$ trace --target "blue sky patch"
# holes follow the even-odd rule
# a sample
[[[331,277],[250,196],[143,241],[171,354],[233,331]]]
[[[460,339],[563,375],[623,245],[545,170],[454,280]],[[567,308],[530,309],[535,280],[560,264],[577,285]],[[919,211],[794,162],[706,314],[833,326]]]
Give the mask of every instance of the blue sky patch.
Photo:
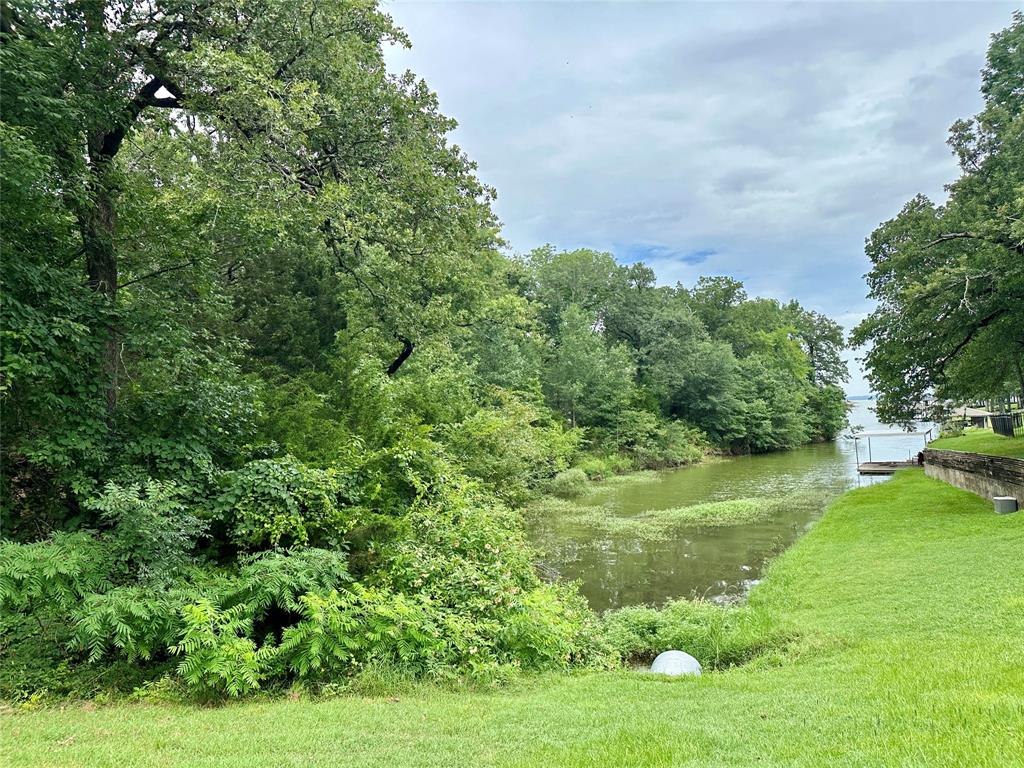
[[[633,243],[631,244],[615,244],[612,249],[613,253],[620,262],[631,264],[641,261],[646,262],[657,262],[676,261],[690,265],[695,265],[703,263],[718,252],[714,249],[708,248],[689,251],[682,251],[662,245],[646,243]]]

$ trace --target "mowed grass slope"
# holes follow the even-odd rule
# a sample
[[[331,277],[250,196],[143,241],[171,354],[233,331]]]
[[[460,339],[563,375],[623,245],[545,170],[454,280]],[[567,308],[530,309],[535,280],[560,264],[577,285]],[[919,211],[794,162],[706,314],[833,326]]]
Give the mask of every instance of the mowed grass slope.
[[[769,612],[779,626],[801,637],[793,647],[740,668],[680,681],[630,673],[544,677],[510,690],[486,694],[440,692],[432,689],[377,699],[345,697],[327,701],[258,701],[205,709],[174,705],[120,705],[87,710],[80,706],[3,715],[2,764],[12,766],[748,766],[1024,766],[1024,514],[995,516],[986,501],[929,479],[913,469],[887,482],[844,495],[808,535],[777,561],[751,599],[755,608]]]
[[[940,438],[929,444],[930,448],[1004,456],[1024,459],[1024,437],[1008,437],[999,435],[988,429],[974,428],[969,428],[961,435],[954,437]]]

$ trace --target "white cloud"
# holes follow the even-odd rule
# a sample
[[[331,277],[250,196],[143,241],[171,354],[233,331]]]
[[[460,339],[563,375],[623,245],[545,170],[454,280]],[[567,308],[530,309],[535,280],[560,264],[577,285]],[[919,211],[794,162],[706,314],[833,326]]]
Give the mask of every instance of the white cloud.
[[[862,277],[869,267],[863,253],[863,238],[918,191],[941,198],[944,183],[956,178],[956,165],[943,144],[949,123],[979,108],[978,82],[989,34],[1010,23],[1012,3],[779,3],[642,4],[622,3],[394,3],[385,6],[412,38],[413,50],[388,52],[392,67],[416,71],[438,92],[443,110],[461,122],[454,138],[478,164],[481,178],[498,189],[496,209],[512,247],[520,252],[547,242],[566,248],[584,246],[611,250],[625,261],[642,246],[662,282],[691,284],[700,274],[729,274],[745,281],[751,293],[791,299],[838,318],[848,329],[870,309]],[[675,256],[714,250],[701,264]],[[865,390],[858,370],[849,390]]]

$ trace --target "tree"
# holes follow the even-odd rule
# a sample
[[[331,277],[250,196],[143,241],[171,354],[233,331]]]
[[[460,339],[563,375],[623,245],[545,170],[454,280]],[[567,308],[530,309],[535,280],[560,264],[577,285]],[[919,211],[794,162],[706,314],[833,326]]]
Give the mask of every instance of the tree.
[[[747,296],[742,283],[732,278],[721,276],[699,278],[697,284],[689,293],[691,304],[710,334],[716,335],[731,321],[734,308],[746,300]]]
[[[20,468],[4,477],[42,491],[72,510],[120,466],[135,465],[150,473],[187,471],[210,480],[215,467],[234,465],[254,434],[256,374],[269,378],[328,368],[340,345],[352,343],[394,377],[414,354],[481,322],[508,289],[489,202],[493,193],[474,177],[472,163],[445,137],[455,123],[439,112],[435,95],[411,74],[388,74],[381,46],[407,39],[372,3],[301,0],[158,0],[130,3],[90,1],[56,4],[4,2],[2,30],[5,238],[10,231],[12,266],[5,276],[4,330],[15,344],[4,344],[5,468]]]
[[[583,371],[608,370],[600,357],[601,340],[609,354],[627,350],[635,366],[629,401],[632,414],[641,409],[661,419],[679,420],[696,427],[722,447],[744,452],[787,448],[809,439],[832,439],[845,421],[844,396],[838,385],[849,376],[840,353],[843,348],[842,328],[824,315],[804,310],[796,300],[784,305],[772,298],[748,298],[742,283],[727,277],[702,277],[694,288],[658,286],[653,270],[645,264],[617,265],[611,255],[586,250],[559,253],[549,246],[532,252],[523,262],[530,279],[519,290],[532,300],[557,350],[544,364],[545,391],[550,405],[571,416],[579,410],[567,405],[590,392]],[[606,427],[609,423],[604,413],[596,420],[585,417],[577,423]],[[646,423],[643,415],[637,415],[636,424]]]
[[[236,193],[235,213],[251,226],[268,203],[287,204],[285,226],[302,216],[308,232],[317,232],[335,267],[349,276],[379,320],[386,315],[405,362],[429,310],[425,292],[443,292],[451,283],[440,270],[490,244],[495,228],[486,203],[491,193],[474,179],[469,161],[443,137],[455,124],[437,112],[435,96],[408,74],[394,78],[383,69],[382,42],[407,42],[388,17],[362,2],[313,3],[270,0],[242,4],[233,0],[163,0],[151,3],[108,4],[97,1],[56,5],[50,12],[34,4],[14,4],[7,13],[4,34],[9,60],[30,60],[48,76],[5,109],[5,121],[33,126],[33,135],[57,161],[67,189],[64,198],[79,227],[83,269],[90,287],[115,307],[124,272],[118,228],[125,170],[116,162],[127,143],[148,127],[175,134],[188,132],[193,140],[185,157],[221,171],[236,191],[250,194],[247,207]],[[116,329],[107,329],[104,357],[108,411],[116,407],[119,378]],[[373,268],[396,261],[407,267],[413,259],[435,264],[420,273],[428,282],[393,281]],[[188,261],[160,264],[131,282],[193,266]],[[56,114],[46,106],[61,96],[65,103]],[[352,216],[373,209],[380,219]],[[279,234],[278,228],[258,227],[256,233]]]
[[[869,294],[879,305],[851,334],[854,344],[867,347],[865,359],[872,388],[879,394],[878,414],[883,420],[908,424],[921,416],[918,404],[929,394],[958,401],[1001,395],[1013,386],[1024,396],[1024,91],[1019,87],[1024,75],[1024,15],[1016,11],[1011,26],[993,36],[982,78],[983,110],[972,119],[959,121],[951,127],[949,143],[960,161],[961,177],[947,187],[949,194],[945,205],[936,205],[921,194],[906,204],[895,218],[882,224],[868,239],[866,249],[873,266],[868,276]]]
[[[832,384],[821,387],[810,388],[807,392],[805,408],[806,412],[806,420],[811,440],[832,441],[848,423],[848,413],[846,397],[842,389]]]
[[[740,361],[740,372],[745,382],[742,415],[745,427],[743,436],[734,441],[738,448],[745,451],[760,452],[791,448],[807,441],[810,435],[804,412],[807,391],[801,386],[794,386],[794,379],[786,369],[769,356],[757,352]]]
[[[791,320],[795,335],[806,356],[809,367],[808,376],[812,383],[820,387],[837,387],[850,378],[846,362],[842,359],[841,352],[846,347],[842,327],[832,319],[817,312],[805,310],[795,299],[787,304],[785,309]]]
[[[382,46],[406,39],[372,0],[0,0],[0,222],[4,251],[0,401],[3,411],[0,573],[6,574],[3,626],[19,656],[77,665],[121,657],[144,678],[164,674],[175,655],[183,682],[198,692],[238,695],[263,684],[350,674],[384,658],[416,674],[449,666],[480,669],[561,667],[585,659],[587,610],[571,586],[542,585],[513,509],[572,461],[586,433],[596,449],[627,453],[606,463],[661,467],[698,461],[712,438],[723,448],[770,450],[801,440],[810,417],[797,409],[809,384],[806,357],[775,302],[746,301],[738,282],[705,282],[707,305],[722,315],[711,336],[682,288],[659,287],[648,265],[621,266],[607,253],[542,249],[521,261],[502,257],[489,190],[448,135],[455,123],[440,113],[435,95],[410,73],[388,74]]]
[[[529,297],[539,305],[541,318],[550,334],[555,335],[558,331],[563,313],[572,304],[596,315],[601,321],[605,304],[611,292],[614,277],[620,269],[611,254],[585,249],[557,253],[551,245],[533,250],[525,259],[531,282],[527,289]]]
[[[620,345],[608,345],[597,330],[593,315],[571,303],[562,313],[559,329],[545,374],[544,386],[552,404],[566,416],[572,426],[609,426],[615,416],[629,401],[633,390],[634,364],[627,350]]]
[[[685,355],[659,368],[665,377],[663,386],[668,398],[668,414],[701,428],[716,443],[726,448],[745,435],[743,393],[747,386],[731,348],[727,343],[716,340],[702,340],[689,349]]]
[[[174,655],[186,686],[237,695],[267,680],[351,673],[375,659],[393,659],[418,672],[459,665],[565,666],[575,657],[585,612],[572,591],[540,583],[517,516],[498,497],[514,500],[566,465],[580,439],[541,405],[537,370],[527,365],[549,348],[531,306],[514,291],[515,271],[499,252],[490,191],[476,179],[472,163],[447,138],[455,123],[440,113],[433,93],[411,74],[388,74],[382,46],[406,40],[371,0],[0,0],[0,184],[4,258],[0,390],[3,415],[0,571],[17,576],[3,598],[5,645],[75,666],[120,655],[145,675],[163,674]],[[522,352],[520,363],[484,347],[493,328],[502,331],[503,348]],[[53,637],[31,641],[36,607],[54,629]],[[481,371],[490,361],[505,367],[486,372],[517,391],[495,391]],[[629,390],[630,369],[605,391]],[[614,359],[598,336],[595,351]]]

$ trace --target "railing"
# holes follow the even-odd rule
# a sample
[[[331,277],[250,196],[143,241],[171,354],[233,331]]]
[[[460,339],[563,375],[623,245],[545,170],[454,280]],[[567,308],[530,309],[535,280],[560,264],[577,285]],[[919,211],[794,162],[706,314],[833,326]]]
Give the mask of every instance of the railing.
[[[990,421],[993,431],[998,434],[1009,437],[1020,436],[1024,436],[1024,412],[1015,412],[1017,413],[1001,414],[990,416]]]

